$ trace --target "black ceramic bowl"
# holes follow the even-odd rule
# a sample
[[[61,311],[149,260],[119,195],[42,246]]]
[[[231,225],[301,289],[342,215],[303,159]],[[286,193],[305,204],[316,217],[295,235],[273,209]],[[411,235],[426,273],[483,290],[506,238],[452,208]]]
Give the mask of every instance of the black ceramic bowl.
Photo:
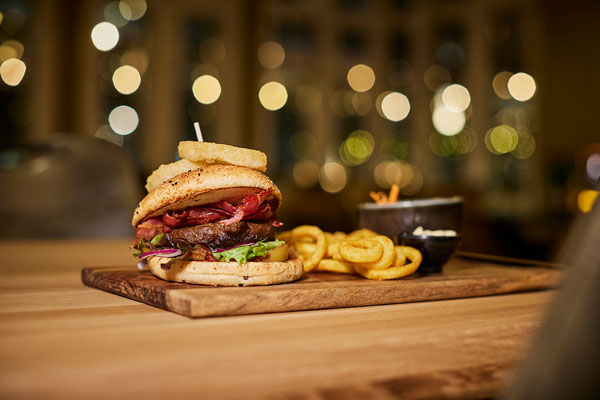
[[[360,228],[366,228],[394,239],[403,232],[411,232],[419,226],[429,230],[444,229],[449,229],[459,232],[462,219],[463,198],[459,196],[451,197],[438,197],[404,200],[393,203],[382,204],[370,203],[358,204],[358,223]]]
[[[438,236],[414,235],[409,232],[404,232],[397,237],[399,244],[416,248],[421,252],[423,258],[417,272],[425,274],[441,273],[445,264],[447,263],[459,247],[461,242],[461,238],[459,234],[455,236]]]

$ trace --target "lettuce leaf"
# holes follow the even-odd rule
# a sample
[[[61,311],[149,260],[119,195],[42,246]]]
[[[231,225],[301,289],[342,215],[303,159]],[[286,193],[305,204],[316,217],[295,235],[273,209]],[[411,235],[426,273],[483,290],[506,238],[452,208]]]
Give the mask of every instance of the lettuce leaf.
[[[263,257],[267,255],[268,251],[286,243],[284,241],[276,240],[275,241],[263,242],[258,242],[255,244],[238,246],[231,249],[220,252],[212,252],[216,260],[223,261],[231,261],[233,260],[240,264],[243,264],[255,257]]]

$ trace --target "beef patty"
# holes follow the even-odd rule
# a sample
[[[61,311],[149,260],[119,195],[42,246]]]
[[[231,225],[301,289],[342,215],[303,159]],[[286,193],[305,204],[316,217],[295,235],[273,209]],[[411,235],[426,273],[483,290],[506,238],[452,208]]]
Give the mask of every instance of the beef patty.
[[[196,226],[182,228],[173,230],[167,234],[167,238],[173,245],[178,244],[184,246],[192,246],[196,244],[201,244],[209,247],[213,249],[222,248],[228,248],[240,243],[255,242],[262,240],[274,240],[274,229],[270,223],[262,223],[243,221],[227,225],[218,222],[208,223]]]

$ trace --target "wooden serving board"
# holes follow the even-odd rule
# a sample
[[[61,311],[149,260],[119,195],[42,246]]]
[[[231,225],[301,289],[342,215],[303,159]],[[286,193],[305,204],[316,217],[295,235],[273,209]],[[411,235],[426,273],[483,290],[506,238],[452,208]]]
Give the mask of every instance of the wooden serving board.
[[[307,274],[298,281],[279,285],[255,287],[217,287],[168,282],[156,278],[148,271],[139,271],[135,267],[109,268],[83,268],[82,280],[87,285],[191,317],[202,317],[253,314],[391,304],[492,295],[545,289],[557,286],[561,275],[561,269],[543,266],[513,266],[502,263],[455,257],[446,265],[442,274],[424,276],[416,274],[397,280],[382,281],[368,280],[361,277],[323,272]]]

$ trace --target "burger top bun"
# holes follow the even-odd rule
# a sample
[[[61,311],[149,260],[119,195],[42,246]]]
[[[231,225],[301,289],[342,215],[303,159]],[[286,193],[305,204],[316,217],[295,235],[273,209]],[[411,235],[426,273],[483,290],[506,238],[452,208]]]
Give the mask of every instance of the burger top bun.
[[[161,215],[169,210],[180,210],[187,207],[207,204],[225,200],[235,204],[239,202],[249,194],[262,190],[271,189],[271,193],[266,201],[270,203],[275,211],[279,207],[282,198],[280,190],[269,178],[260,172],[249,168],[240,166],[215,164],[186,172],[169,179],[158,186],[141,200],[133,215],[132,224],[135,227],[146,218]]]

